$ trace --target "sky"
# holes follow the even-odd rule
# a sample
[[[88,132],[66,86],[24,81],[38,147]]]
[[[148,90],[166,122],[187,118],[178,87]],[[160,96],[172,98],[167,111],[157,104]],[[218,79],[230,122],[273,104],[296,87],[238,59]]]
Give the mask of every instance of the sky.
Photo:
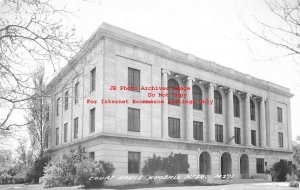
[[[283,50],[274,47],[252,35],[247,28],[258,29],[257,20],[273,23],[277,22],[273,15],[271,14],[263,0],[154,0],[74,0],[70,1],[64,0],[54,0],[55,4],[59,6],[66,5],[69,10],[75,11],[75,15],[64,22],[70,25],[74,25],[77,31],[78,38],[88,39],[97,28],[104,22],[114,25],[160,42],[171,47],[207,60],[213,61],[221,65],[232,68],[255,77],[265,80],[290,88],[294,96],[291,100],[292,122],[292,127],[293,139],[300,134],[300,117],[298,116],[300,111],[300,68],[291,57],[281,57]]]

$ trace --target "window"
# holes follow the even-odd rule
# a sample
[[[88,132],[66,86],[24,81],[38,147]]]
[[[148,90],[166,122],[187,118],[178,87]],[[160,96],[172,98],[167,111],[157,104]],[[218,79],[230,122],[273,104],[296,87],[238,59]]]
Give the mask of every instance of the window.
[[[78,117],[74,119],[74,139],[78,138]]]
[[[277,107],[277,120],[278,122],[282,122],[282,108]]]
[[[234,129],[235,131],[234,130],[235,134],[235,143],[237,144],[241,144],[241,137],[240,132],[240,128],[235,127]]]
[[[255,130],[251,130],[251,144],[255,146],[256,146],[256,131]]]
[[[59,104],[60,98],[57,98],[56,107],[56,112],[57,114],[55,115],[59,116]]]
[[[89,152],[89,159],[94,160],[95,160],[95,152]]]
[[[133,88],[128,88],[131,89],[138,89],[134,91],[140,91],[140,70],[135,69],[131,68],[128,68],[128,86],[131,87],[135,87]]]
[[[240,117],[240,109],[239,100],[237,96],[233,96],[234,110],[234,117]]]
[[[68,123],[65,123],[64,126],[64,142],[67,142],[68,128]]]
[[[264,159],[260,158],[258,158],[257,157],[256,162],[257,173],[264,173]]]
[[[222,114],[222,97],[220,93],[221,92],[219,92],[215,90],[214,93],[214,103],[215,113]]]
[[[140,173],[140,152],[128,152],[128,171],[129,175],[131,173]]]
[[[56,128],[56,145],[60,144],[59,143],[59,128]]]
[[[73,98],[75,98],[74,103],[77,104],[78,103],[79,89],[79,83],[78,81],[75,85],[74,94],[75,97]]]
[[[90,92],[93,92],[95,90],[96,84],[96,68],[95,68],[91,70],[90,73]]]
[[[174,118],[169,117],[168,120],[168,132],[170,137],[176,138],[180,138],[180,119]]]
[[[250,108],[251,120],[255,121],[255,105],[253,101],[254,100],[250,100]]]
[[[279,132],[278,133],[278,143],[279,147],[283,147],[283,133]]]
[[[215,127],[215,136],[216,142],[223,142],[223,126],[221,125],[216,124]]]
[[[180,91],[178,90],[179,86],[178,82],[176,80],[172,79],[171,78],[168,82],[168,103],[172,105],[176,105],[179,106],[180,104],[180,98],[177,96],[175,95],[180,94]]]
[[[203,122],[194,121],[193,124],[193,129],[194,139],[197,140],[203,140]]]
[[[186,163],[188,163],[188,155],[186,154],[174,154],[175,161],[176,160],[180,161],[176,163],[178,163],[178,164],[182,165]],[[178,174],[187,174],[188,172],[188,170],[185,170],[181,169],[185,167],[183,167],[178,167],[180,168],[178,172]]]
[[[202,104],[200,102],[202,99],[202,93],[200,87],[196,86],[195,84],[192,88],[193,96],[193,102],[194,100],[193,109],[200,110],[202,110]]]
[[[128,109],[128,131],[131,131],[140,132],[140,111],[139,109],[129,108]]]
[[[90,110],[90,131],[91,133],[95,131],[95,108],[94,108]]]
[[[65,100],[64,109],[67,110],[68,108],[68,91],[66,91],[65,94]]]

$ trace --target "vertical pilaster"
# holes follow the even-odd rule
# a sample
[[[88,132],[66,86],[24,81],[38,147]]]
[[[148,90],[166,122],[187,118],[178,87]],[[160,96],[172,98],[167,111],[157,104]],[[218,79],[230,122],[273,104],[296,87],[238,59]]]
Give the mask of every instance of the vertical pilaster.
[[[261,98],[260,103],[260,137],[261,147],[266,147],[266,122],[265,105],[265,98]]]
[[[214,105],[211,105],[207,104],[207,108],[208,122],[207,120],[208,126],[208,142],[215,142],[215,128],[214,109]],[[212,100],[214,100],[214,88],[217,86],[213,83],[209,83],[207,86],[208,90],[208,97],[209,101]]]
[[[228,89],[227,92],[228,93],[227,100],[228,105],[227,106],[227,133],[228,131],[227,139],[228,137],[227,143],[230,144],[235,144],[234,138],[234,114],[233,97],[233,93],[236,91],[233,89]]]
[[[250,111],[250,94],[248,93],[247,92],[244,96],[245,100],[245,104],[244,117],[244,137],[245,141],[244,141],[246,146],[251,146],[251,128]]]
[[[164,103],[162,105],[162,112],[161,116],[162,124],[162,138],[164,139],[168,138],[168,96],[162,96],[162,101],[164,101]],[[166,87],[168,86],[168,75],[170,75],[170,71],[163,69],[162,72],[162,87]],[[161,91],[162,94],[167,94],[168,92],[169,91],[164,88]]]
[[[186,104],[186,138],[187,140],[191,140],[195,139],[193,137],[193,104],[187,104],[186,102],[185,106]],[[192,83],[194,80],[195,79],[191,77],[187,77],[186,83],[186,87],[188,87],[191,89],[185,92],[187,92],[186,100],[193,100],[192,89]]]

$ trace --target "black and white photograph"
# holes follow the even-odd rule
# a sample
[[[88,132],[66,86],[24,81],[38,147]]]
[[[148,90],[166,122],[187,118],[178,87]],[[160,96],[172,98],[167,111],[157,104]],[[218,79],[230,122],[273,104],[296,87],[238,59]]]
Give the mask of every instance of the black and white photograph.
[[[300,0],[5,0],[0,0],[0,190],[33,190],[104,189],[191,190],[280,190],[299,188],[300,178]]]

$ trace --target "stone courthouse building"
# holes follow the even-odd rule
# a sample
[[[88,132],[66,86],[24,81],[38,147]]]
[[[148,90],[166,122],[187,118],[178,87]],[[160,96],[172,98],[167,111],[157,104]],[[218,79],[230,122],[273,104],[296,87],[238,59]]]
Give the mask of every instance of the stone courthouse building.
[[[290,98],[293,96],[287,88],[237,71],[177,50],[153,40],[111,25],[103,23],[85,44],[81,51],[68,64],[48,85],[51,95],[50,118],[49,117],[50,131],[48,141],[48,154],[53,158],[62,152],[71,150],[79,146],[83,147],[91,159],[111,161],[116,169],[113,175],[139,175],[147,158],[154,154],[164,157],[174,154],[185,154],[190,166],[189,174],[203,174],[210,176],[233,174],[235,178],[248,178],[261,175],[275,163],[281,159],[292,160],[292,152]],[[164,103],[141,103],[142,100],[160,100]],[[161,89],[141,90],[141,87],[170,87]],[[178,101],[195,100],[194,104],[178,102]],[[197,100],[213,101],[212,104],[196,101]],[[179,98],[175,94],[185,94],[186,97]],[[138,87],[134,89],[120,89],[131,86]],[[181,87],[179,90],[171,87]],[[149,97],[149,92],[155,96]],[[167,95],[160,97],[159,93]],[[131,101],[136,99],[139,103]]]

